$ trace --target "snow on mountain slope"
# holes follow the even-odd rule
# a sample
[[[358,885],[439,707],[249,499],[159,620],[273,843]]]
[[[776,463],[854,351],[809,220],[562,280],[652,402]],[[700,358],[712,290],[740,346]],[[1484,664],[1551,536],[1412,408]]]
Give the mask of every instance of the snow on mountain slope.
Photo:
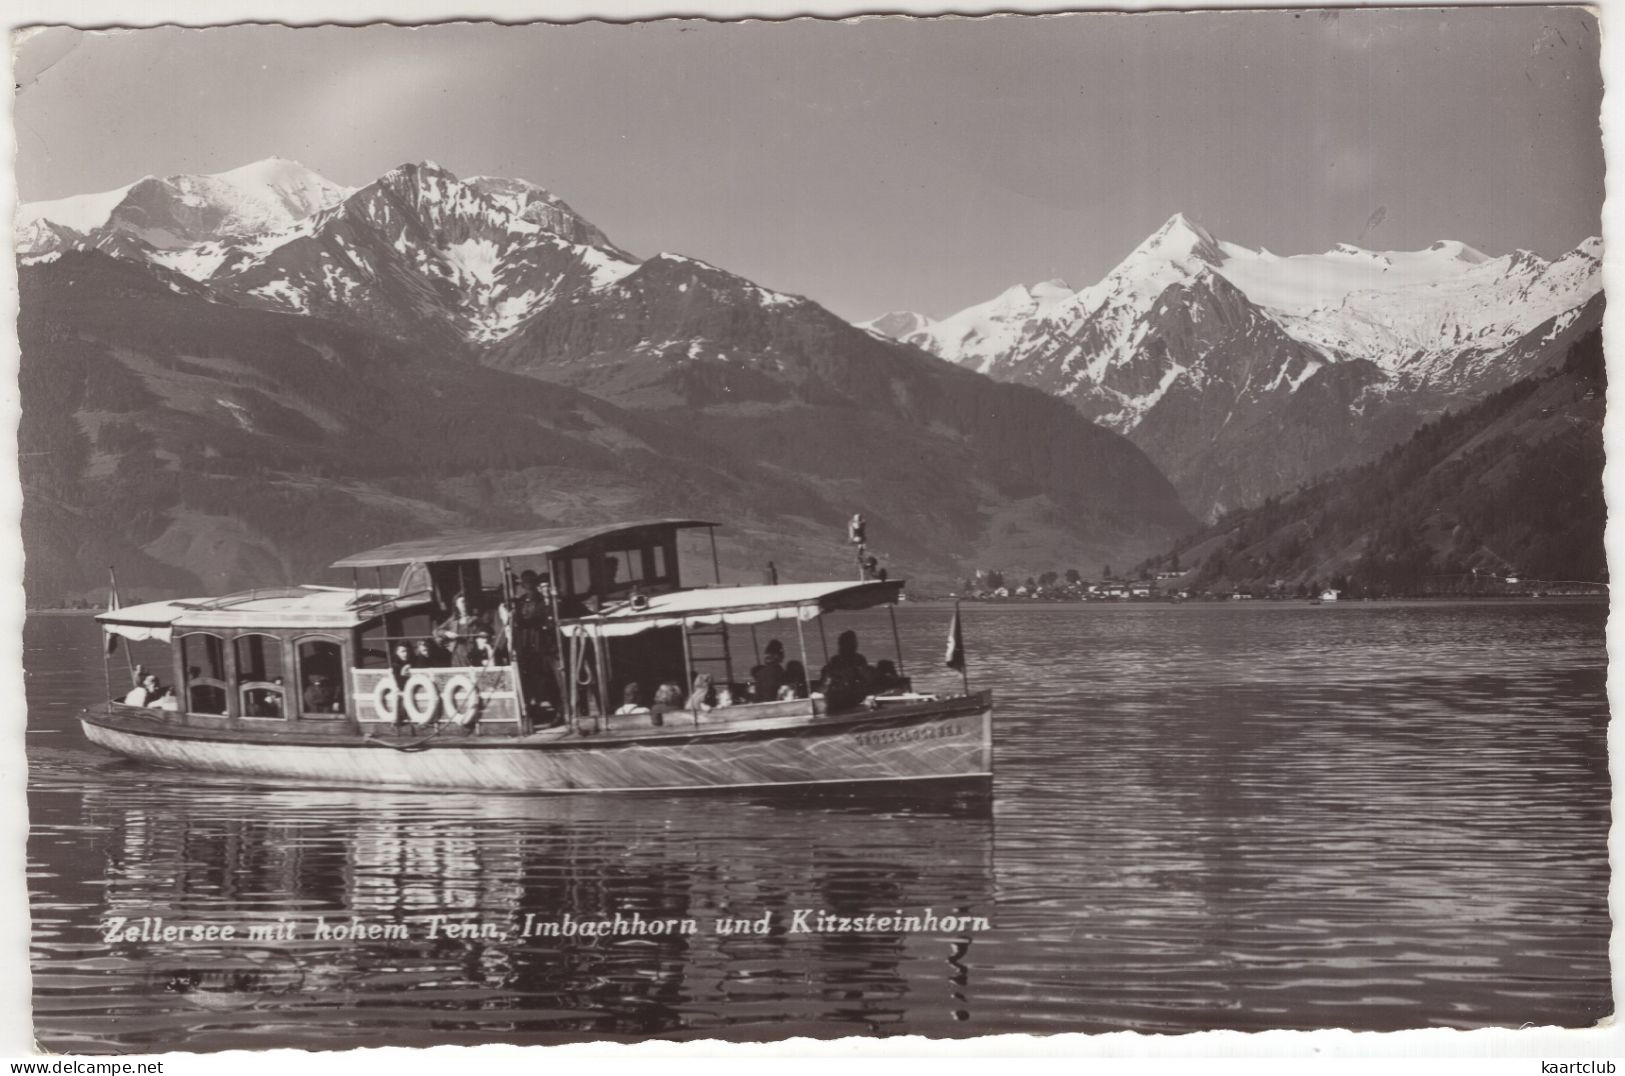
[[[1367,288],[1348,292],[1339,302],[1280,319],[1289,332],[1335,358],[1368,358],[1408,387],[1423,389],[1469,389],[1491,371],[1497,354],[1544,321],[1578,309],[1600,291],[1600,240],[1591,239],[1551,263],[1528,251],[1476,262],[1451,275],[1406,287]]]
[[[935,323],[928,316],[912,311],[892,311],[868,321],[857,323],[857,327],[878,336],[923,347],[927,347],[925,335]]]
[[[1063,281],[1051,281],[1031,286],[1016,285],[992,300],[969,308],[922,329],[920,345],[939,354],[951,352],[960,356],[959,363],[986,374],[1001,356],[1031,348],[1056,319],[1067,321],[1076,295]]]
[[[109,191],[20,204],[17,209],[16,220],[17,245],[19,253],[34,253],[24,240],[25,235],[46,234],[48,225],[54,225],[83,235],[105,225],[113,210],[125,197],[130,189],[130,185]]]
[[[16,227],[17,248],[25,263],[58,257],[66,249],[96,249],[115,257],[147,262],[205,284],[218,299],[288,312],[317,314],[381,326],[394,335],[452,330],[459,339],[480,343],[504,338],[546,305],[577,290],[610,286],[640,264],[559,198],[528,180],[484,176],[464,181],[432,162],[401,166],[361,189],[340,187],[294,161],[274,157],[215,175],[147,177],[117,191],[23,206]]]
[[[1425,250],[1413,252],[1371,252],[1342,243],[1323,254],[1280,257],[1265,250],[1254,251],[1231,244],[1222,244],[1226,256],[1219,270],[1256,303],[1278,314],[1299,315],[1339,303],[1353,292],[1399,290],[1458,277],[1466,268],[1488,261],[1485,255],[1461,243],[1439,242]]]
[[[1335,362],[1364,358],[1413,388],[1450,388],[1471,382],[1493,355],[1548,318],[1579,307],[1600,290],[1600,240],[1593,238],[1552,263],[1524,250],[1496,259],[1456,241],[1440,241],[1421,251],[1379,252],[1341,244],[1322,254],[1282,256],[1220,240],[1183,214],[1175,214],[1096,284],[1073,293],[1047,286],[1011,288],[999,296],[911,332],[909,340],[951,361],[1003,379],[1021,381],[1070,397],[1102,384],[1112,366],[1130,361],[1145,339],[1143,322],[1164,289],[1211,270],[1223,277],[1290,335]],[[1145,411],[1134,405],[1122,411],[1125,417]],[[1479,361],[1462,361],[1467,350]]]
[[[492,180],[464,181],[431,161],[398,167],[287,232],[262,238],[259,249],[217,265],[209,281],[220,291],[244,303],[368,323],[396,335],[425,331],[437,336],[450,329],[460,340],[487,343],[507,336],[550,303],[585,289],[608,286],[640,264],[545,190],[523,181]]]
[[[232,256],[233,249],[265,235],[296,228],[313,215],[340,202],[350,191],[296,162],[274,157],[214,175],[175,175],[160,179],[149,175],[125,188],[97,194],[20,205],[13,237],[18,254],[26,260],[73,249],[94,248],[119,256],[143,258],[202,281]]]
[[[1420,251],[1369,251],[1343,243],[1322,254],[1282,256],[1224,241],[1178,213],[1119,262],[1100,282],[1075,292],[1055,286],[1020,287],[909,332],[905,339],[960,365],[1061,396],[1094,420],[1135,440],[1174,481],[1189,507],[1203,516],[1286,489],[1327,469],[1362,461],[1405,435],[1428,416],[1506,384],[1505,367],[1524,363],[1509,352],[1530,331],[1562,332],[1600,290],[1600,240],[1591,239],[1552,263],[1525,251],[1494,259],[1460,242],[1442,241]],[[880,318],[870,331],[896,327]]]

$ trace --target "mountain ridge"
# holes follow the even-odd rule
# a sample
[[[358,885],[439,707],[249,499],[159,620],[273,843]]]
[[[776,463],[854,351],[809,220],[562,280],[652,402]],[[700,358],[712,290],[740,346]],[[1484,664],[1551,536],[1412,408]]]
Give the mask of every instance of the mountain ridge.
[[[1094,285],[1074,291],[1054,285],[1012,287],[995,298],[936,321],[904,311],[887,315],[887,327],[907,326],[906,343],[991,376],[1040,388],[1135,441],[1173,478],[1189,508],[1206,517],[1297,485],[1319,468],[1349,465],[1390,444],[1448,405],[1469,402],[1519,376],[1513,351],[1525,335],[1546,321],[1575,320],[1600,291],[1600,239],[1590,239],[1550,262],[1524,250],[1494,258],[1457,241],[1441,240],[1420,251],[1369,251],[1344,243],[1321,255],[1281,256],[1223,241],[1183,214],[1175,214]],[[1221,366],[1238,362],[1233,334],[1241,320],[1249,323],[1261,382],[1238,382]],[[1326,438],[1309,457],[1280,434],[1281,423],[1308,433],[1314,423],[1345,430],[1341,448]],[[1181,428],[1191,393],[1227,392],[1207,422]]]
[[[402,166],[278,232],[206,239],[176,251],[121,231],[22,256],[25,494],[30,600],[95,592],[110,554],[131,564],[130,586],[162,590],[181,578],[208,589],[307,578],[342,552],[418,532],[696,513],[736,523],[723,545],[724,565],[754,578],[770,557],[788,574],[849,572],[851,551],[839,540],[843,520],[859,508],[895,574],[950,581],[985,557],[987,563],[1132,560],[1192,525],[1169,483],[1137,448],[1039,391],[993,381],[853,327],[821,307],[679,254],[634,259],[547,191],[522,181],[463,180],[428,162]],[[521,307],[500,335],[481,332],[509,299]]]

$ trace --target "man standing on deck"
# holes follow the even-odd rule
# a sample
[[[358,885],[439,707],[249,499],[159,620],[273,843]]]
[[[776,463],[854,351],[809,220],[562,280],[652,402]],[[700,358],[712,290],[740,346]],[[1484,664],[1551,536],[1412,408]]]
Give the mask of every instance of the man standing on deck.
[[[558,715],[559,689],[554,667],[557,653],[556,634],[550,601],[540,584],[540,578],[535,571],[526,569],[519,577],[520,589],[514,599],[512,620],[514,656],[523,685],[526,707],[534,716],[545,703],[552,704],[554,717]]]

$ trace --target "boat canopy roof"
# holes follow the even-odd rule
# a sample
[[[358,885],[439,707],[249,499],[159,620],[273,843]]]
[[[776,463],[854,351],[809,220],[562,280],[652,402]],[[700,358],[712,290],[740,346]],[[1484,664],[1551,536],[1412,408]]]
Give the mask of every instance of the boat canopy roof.
[[[721,624],[751,625],[782,619],[811,620],[830,611],[863,609],[896,602],[905,583],[901,580],[857,582],[828,582],[699,588],[652,596],[641,609],[625,604],[600,614],[567,621],[561,626],[565,634],[597,638],[629,636],[657,628]]]
[[[333,567],[377,567],[413,563],[480,560],[559,553],[591,541],[628,537],[643,537],[647,532],[718,526],[715,522],[686,519],[662,519],[598,526],[449,535],[396,543],[349,556],[334,563]]]
[[[397,595],[393,590],[301,586],[250,590],[221,597],[162,601],[130,606],[98,614],[95,618],[107,633],[135,640],[170,641],[176,630],[200,629],[301,628],[345,630],[359,625],[385,609]]]

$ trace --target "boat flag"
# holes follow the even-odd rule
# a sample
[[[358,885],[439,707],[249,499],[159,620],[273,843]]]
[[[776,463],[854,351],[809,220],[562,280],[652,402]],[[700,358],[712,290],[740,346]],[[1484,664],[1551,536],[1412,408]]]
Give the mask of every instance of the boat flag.
[[[962,673],[966,673],[966,666],[959,604],[956,600],[953,618],[949,630],[944,665]]]
[[[114,570],[109,567],[110,583],[108,606],[108,613],[117,612],[121,607]],[[118,636],[111,631],[106,631],[106,655],[110,657],[117,652],[118,645]]]

